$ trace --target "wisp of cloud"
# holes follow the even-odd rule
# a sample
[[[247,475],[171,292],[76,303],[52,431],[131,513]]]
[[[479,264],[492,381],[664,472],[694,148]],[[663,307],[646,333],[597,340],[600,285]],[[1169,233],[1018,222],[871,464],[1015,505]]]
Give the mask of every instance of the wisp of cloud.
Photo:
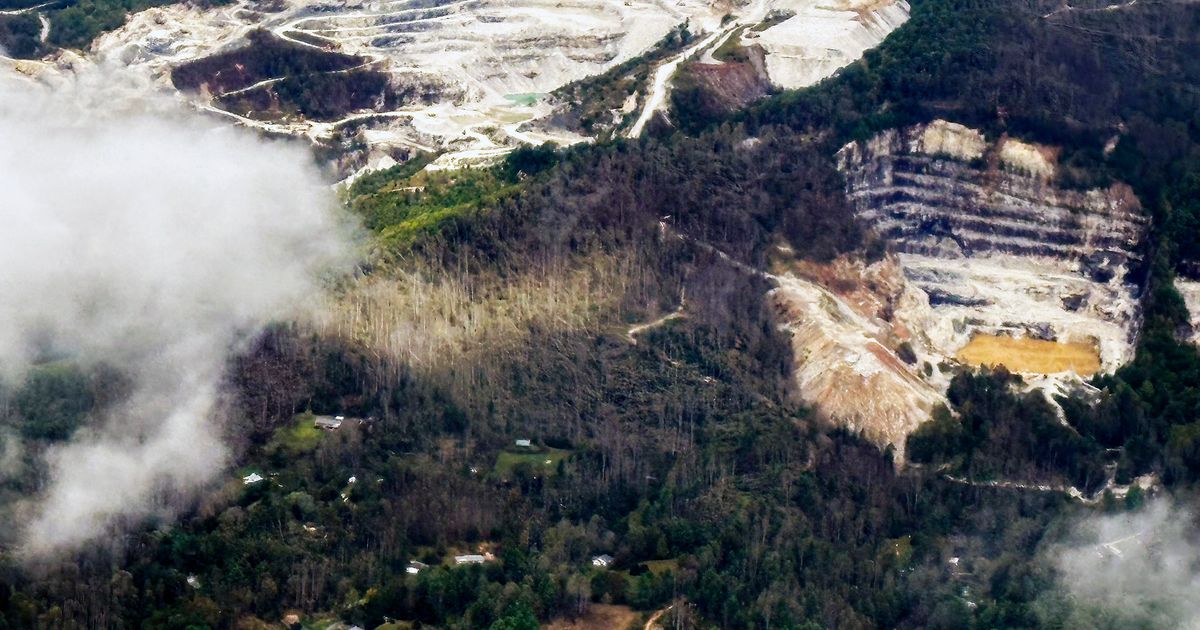
[[[130,396],[46,454],[50,476],[43,492],[25,509],[23,543],[32,556],[76,548],[124,520],[168,512],[172,497],[186,496],[213,479],[226,464],[218,407],[222,373],[232,353],[270,322],[294,316],[321,291],[321,279],[351,264],[348,223],[336,214],[337,203],[304,150],[261,140],[251,133],[206,121],[163,100],[114,92],[126,79],[100,70],[51,86],[0,76],[0,346],[0,381],[15,383],[51,342],[55,350],[84,365],[102,363],[118,368],[133,381]]]
[[[1071,617],[1054,623],[1066,627],[1133,627],[1200,628],[1200,604],[1195,597],[1200,588],[1200,543],[1194,535],[1194,516],[1169,499],[1161,498],[1150,502],[1139,512],[1095,515],[1078,522],[1074,528],[1074,540],[1048,549],[1046,553],[1058,570],[1060,579],[1072,604]]]

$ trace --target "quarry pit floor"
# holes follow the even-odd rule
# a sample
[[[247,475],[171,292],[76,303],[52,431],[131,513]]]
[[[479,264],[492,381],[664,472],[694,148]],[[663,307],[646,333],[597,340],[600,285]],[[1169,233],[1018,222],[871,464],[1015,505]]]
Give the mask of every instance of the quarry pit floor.
[[[1059,342],[1034,339],[981,334],[973,337],[970,342],[958,352],[957,358],[965,364],[994,367],[1002,365],[1012,372],[1031,374],[1050,374],[1073,372],[1083,377],[1089,377],[1100,371],[1101,365],[1099,352],[1094,343],[1080,342]]]

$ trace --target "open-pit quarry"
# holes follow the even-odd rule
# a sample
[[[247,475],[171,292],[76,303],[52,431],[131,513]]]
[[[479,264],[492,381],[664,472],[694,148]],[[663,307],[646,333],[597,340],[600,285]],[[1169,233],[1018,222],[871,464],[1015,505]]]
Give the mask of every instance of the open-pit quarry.
[[[555,122],[555,113],[563,106],[548,95],[568,83],[599,74],[650,51],[667,35],[685,23],[693,38],[688,46],[654,62],[650,77],[621,108],[632,108],[638,134],[651,117],[668,106],[673,75],[682,61],[711,55],[711,50],[729,42],[763,46],[772,83],[785,89],[808,85],[854,61],[907,19],[910,6],[901,0],[479,0],[242,0],[211,9],[185,3],[153,8],[133,14],[122,28],[99,37],[85,56],[59,52],[44,63],[21,63],[27,73],[50,75],[69,73],[81,64],[106,63],[144,73],[164,91],[178,92],[170,79],[173,68],[245,46],[251,33],[266,31],[279,40],[308,50],[358,56],[362,65],[335,72],[371,71],[385,74],[393,93],[408,95],[403,103],[384,97],[335,118],[318,119],[293,112],[231,105],[230,101],[269,104],[280,100],[277,93],[286,77],[270,76],[235,90],[184,90],[181,97],[217,116],[270,133],[355,145],[362,155],[346,168],[383,168],[417,151],[443,153],[431,168],[452,168],[493,161],[521,144],[574,143],[589,139]]]
[[[795,278],[795,287],[785,282],[773,295],[785,327],[793,331],[797,391],[827,416],[883,446],[892,445],[902,460],[904,439],[942,398],[952,365],[1003,366],[1048,391],[1099,372],[1109,372],[1131,359],[1139,324],[1138,288],[1129,271],[1139,260],[1147,222],[1131,189],[1119,183],[1105,189],[1071,190],[1058,184],[1057,150],[1008,138],[988,139],[978,131],[946,121],[886,132],[867,141],[848,144],[836,156],[846,180],[846,193],[862,222],[887,242],[891,254],[875,264],[843,261],[827,266],[791,263],[786,275]]]
[[[1055,149],[1004,138],[991,143],[975,130],[941,120],[911,129],[884,133],[868,142],[848,145],[838,155],[840,169],[846,174],[848,194],[861,219],[893,245],[907,280],[927,294],[937,324],[923,331],[929,349],[953,357],[979,337],[1030,339],[1093,348],[1098,369],[1109,371],[1130,360],[1138,323],[1137,288],[1129,276],[1130,267],[1140,259],[1139,247],[1148,224],[1130,188],[1119,183],[1107,189],[1067,190],[1056,185]],[[1023,373],[1045,373],[1041,360],[1026,362],[1020,358],[1030,354],[1010,344],[1014,351],[1010,359],[983,352],[989,361]]]

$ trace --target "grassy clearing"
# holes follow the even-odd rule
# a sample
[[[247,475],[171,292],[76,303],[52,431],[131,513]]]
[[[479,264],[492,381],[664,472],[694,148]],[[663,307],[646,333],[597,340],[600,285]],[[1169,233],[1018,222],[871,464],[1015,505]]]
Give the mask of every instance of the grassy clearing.
[[[892,560],[899,566],[907,566],[911,562],[913,553],[912,537],[908,535],[897,538],[888,540],[885,547],[884,556],[885,559]]]
[[[639,613],[627,606],[604,604],[591,604],[584,615],[575,619],[560,619],[552,621],[542,626],[543,630],[622,630],[633,627],[640,617]]]
[[[761,32],[769,29],[790,19],[796,15],[794,11],[784,10],[775,10],[768,15],[766,20],[752,27],[751,30],[757,32]]]
[[[297,455],[308,452],[316,448],[323,436],[323,432],[314,426],[314,416],[310,411],[296,416],[291,424],[275,432],[268,449],[281,449],[289,455]]]
[[[720,61],[729,62],[746,62],[748,58],[743,47],[742,37],[749,25],[738,28],[714,51],[712,57]]]
[[[368,175],[350,188],[350,208],[362,217],[365,225],[378,233],[382,241],[398,249],[408,248],[422,238],[434,236],[457,220],[483,209],[497,206],[501,199],[516,192],[520,186],[505,178],[499,169],[468,169],[446,172],[427,172],[418,170],[430,161],[431,156],[423,156],[379,174]]]
[[[669,571],[674,573],[678,573],[679,565],[678,559],[670,559],[646,561],[642,563],[650,572],[657,576]]]
[[[403,187],[427,166],[439,157],[442,153],[429,153],[421,152],[404,162],[385,169],[366,173],[354,181],[344,192],[344,201],[351,203],[383,192],[392,191]]]
[[[558,449],[534,447],[528,450],[514,451],[508,450],[500,452],[494,468],[494,474],[501,479],[511,479],[517,466],[524,464],[529,466],[535,474],[544,475],[551,475],[555,473],[560,462],[570,455],[570,451]]]
[[[1016,338],[992,335],[976,335],[958,354],[958,360],[971,365],[994,367],[1002,365],[1012,372],[1032,374],[1048,374],[1072,371],[1082,376],[1092,376],[1100,370],[1100,356],[1095,343],[1074,342],[1064,343],[1025,338]]]
[[[400,622],[394,621],[377,626],[374,630],[408,630],[413,627],[413,624],[409,622]]]
[[[324,630],[338,623],[340,620],[337,616],[325,613],[321,613],[302,619],[301,626],[303,630]]]

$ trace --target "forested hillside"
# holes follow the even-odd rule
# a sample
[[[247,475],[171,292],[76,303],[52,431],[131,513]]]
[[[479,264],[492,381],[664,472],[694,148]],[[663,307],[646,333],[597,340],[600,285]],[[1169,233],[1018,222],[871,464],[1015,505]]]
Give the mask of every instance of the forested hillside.
[[[328,320],[277,325],[227,368],[235,467],[176,523],[138,522],[100,548],[29,564],[17,554],[15,532],[0,532],[0,628],[327,628],[336,622],[368,628],[534,628],[610,606],[632,611],[638,628],[656,611],[663,628],[1155,628],[1135,610],[1068,596],[1046,552],[1078,517],[1138,509],[1140,491],[1086,505],[1061,492],[961,482],[1049,474],[1094,491],[1111,459],[1121,482],[1154,471],[1183,503],[1200,475],[1200,355],[1178,335],[1188,320],[1171,280],[1200,262],[1200,6],[1186,3],[1138,1],[1107,12],[1032,0],[912,0],[912,19],[862,60],[814,88],[773,96],[740,112],[698,107],[646,140],[518,150],[496,167],[446,172],[421,171],[432,155],[360,179],[345,191],[345,203],[371,233],[370,256],[337,290]],[[1061,400],[1067,427],[1045,399],[1017,393],[1019,378],[1001,370],[957,374],[950,384],[949,402],[908,444],[915,465],[898,470],[888,453],[845,431],[831,430],[787,391],[793,353],[771,314],[762,270],[778,245],[807,260],[880,256],[883,249],[853,218],[832,154],[848,140],[939,117],[1065,147],[1061,160],[1078,186],[1118,179],[1131,184],[1153,216],[1153,243],[1143,271],[1145,321],[1134,363],[1096,382],[1098,397]],[[0,487],[5,500],[38,490],[37,452],[67,435],[120,391],[121,376],[50,356],[18,389],[0,392],[0,423],[31,446]],[[336,431],[315,429],[315,416],[347,416]],[[205,69],[192,67],[175,78],[196,86]]]

